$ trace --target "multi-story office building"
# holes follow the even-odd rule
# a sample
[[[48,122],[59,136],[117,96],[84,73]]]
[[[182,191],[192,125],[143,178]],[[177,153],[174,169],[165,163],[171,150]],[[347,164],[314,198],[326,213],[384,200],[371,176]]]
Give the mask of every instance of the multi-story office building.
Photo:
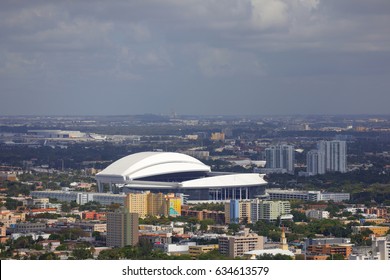
[[[263,249],[264,245],[264,237],[258,235],[254,233],[250,233],[246,230],[238,235],[232,236],[223,236],[218,238],[219,252],[222,254],[229,256],[230,258],[234,258],[238,256],[243,256],[245,252],[255,250],[259,250]]]
[[[347,149],[345,141],[334,140],[332,141],[320,141],[317,147],[319,151],[324,153],[325,157],[325,167],[326,171],[335,172],[340,172],[345,173],[347,170],[347,166],[346,153]]]
[[[250,201],[244,200],[229,200],[231,201],[225,203],[225,223],[238,223],[245,222],[250,223],[251,221]]]
[[[316,150],[312,150],[307,153],[307,171],[308,175],[326,174],[325,173],[325,153],[322,151]]]
[[[267,201],[256,199],[251,201],[250,205],[251,209],[251,218],[252,222],[255,222],[261,220],[273,221],[277,220],[280,216],[288,214],[291,212],[291,207],[289,201]]]
[[[138,213],[130,213],[123,209],[118,210],[120,211],[107,213],[107,246],[114,247],[123,247],[127,245],[135,246],[138,242]]]
[[[268,170],[273,170],[271,169],[279,170],[281,169],[283,173],[289,173],[293,174],[294,172],[294,163],[295,159],[294,152],[294,147],[290,145],[279,145],[277,146],[272,146],[266,149],[265,148],[266,168]]]

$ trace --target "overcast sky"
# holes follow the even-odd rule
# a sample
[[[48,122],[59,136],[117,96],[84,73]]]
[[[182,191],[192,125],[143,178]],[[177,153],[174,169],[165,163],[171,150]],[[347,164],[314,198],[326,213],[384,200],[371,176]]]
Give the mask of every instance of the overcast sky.
[[[0,8],[0,115],[37,114],[73,115],[158,114],[170,114],[173,110],[178,114],[226,115],[245,114],[390,114],[390,0],[195,0],[67,1],[1,0]]]

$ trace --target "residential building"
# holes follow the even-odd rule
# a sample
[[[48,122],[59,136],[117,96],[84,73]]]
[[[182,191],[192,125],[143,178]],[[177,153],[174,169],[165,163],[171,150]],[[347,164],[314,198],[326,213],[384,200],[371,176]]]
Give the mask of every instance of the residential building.
[[[210,219],[214,220],[216,224],[221,224],[225,223],[225,212],[223,211],[218,211],[202,210],[198,210],[186,209],[182,207],[181,214],[183,216],[187,216],[196,218],[199,220]]]
[[[346,141],[333,140],[331,141],[320,141],[317,146],[318,150],[325,154],[325,165],[326,171],[334,172],[338,172],[345,173],[347,170],[347,150]]]
[[[316,150],[312,150],[307,153],[307,162],[306,160],[307,165],[307,169],[306,171],[308,175],[312,175],[325,174],[325,153],[322,151]]]
[[[379,218],[383,218],[386,217],[388,212],[386,208],[382,208],[373,207],[369,208],[365,208],[364,211],[365,214],[371,214],[375,215]]]
[[[251,212],[250,208],[251,206],[251,202],[246,200],[229,200],[231,201],[225,203],[225,222],[226,224],[233,223],[243,223],[241,222],[251,223]]]
[[[107,213],[107,246],[114,247],[123,247],[127,245],[135,246],[138,242],[138,213],[130,213],[124,210],[125,209],[120,209],[119,211]]]
[[[336,254],[341,255],[345,258],[343,259],[348,259],[349,256],[352,252],[352,244],[341,244],[337,245],[337,244],[332,245],[328,244],[323,244],[325,245],[309,245],[306,249],[306,250],[309,254],[326,255],[330,256],[331,257]]]
[[[11,210],[7,210],[3,205],[0,209],[0,223],[2,223],[5,227],[9,227],[13,224],[17,224],[16,223],[25,221],[26,215],[25,213],[18,212]]]
[[[249,229],[247,229],[238,235],[232,236],[223,236],[218,238],[219,252],[230,257],[230,258],[234,258],[239,256],[243,256],[245,252],[256,250],[261,250],[264,246],[264,237],[258,235],[254,233],[249,233]]]
[[[330,217],[330,213],[327,211],[317,210],[313,209],[311,210],[307,210],[305,213],[308,218],[313,219],[328,219]]]
[[[294,173],[294,169],[295,155],[294,147],[290,145],[278,145],[276,146],[272,146],[268,148],[265,149],[266,167],[266,169],[274,169],[279,170],[277,169],[281,169],[284,171],[281,173],[288,173],[292,174]]]
[[[273,221],[277,220],[281,216],[286,214],[290,214],[291,210],[290,201],[268,201],[257,199],[255,199],[250,202],[251,216],[252,223],[260,220]]]
[[[125,202],[125,208],[131,213],[136,213],[138,214],[140,218],[144,218],[148,215],[148,211],[147,207],[148,203],[147,196],[149,194],[142,192],[144,193],[129,193],[126,195]]]
[[[153,193],[149,192],[147,195],[147,211],[148,215],[155,216],[162,216],[160,215],[168,216],[165,198],[163,193]]]

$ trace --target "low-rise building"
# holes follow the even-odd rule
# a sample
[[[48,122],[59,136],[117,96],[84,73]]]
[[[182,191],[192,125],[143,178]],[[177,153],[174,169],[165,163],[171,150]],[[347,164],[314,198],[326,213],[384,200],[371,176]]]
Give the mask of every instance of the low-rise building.
[[[249,229],[245,229],[244,231],[237,235],[233,236],[223,236],[218,238],[219,252],[230,257],[230,258],[234,258],[239,256],[243,256],[245,252],[256,250],[261,250],[264,246],[264,237],[260,236],[255,233],[249,233]]]
[[[390,227],[388,226],[352,226],[352,230],[354,234],[358,234],[365,230],[369,230],[376,236],[382,236],[386,235],[389,231]]]
[[[29,222],[25,222],[23,223],[19,223],[11,225],[10,229],[9,227],[10,232],[15,233],[23,233],[40,232],[45,231],[47,227],[45,223],[39,223],[41,222],[33,223]]]
[[[218,244],[210,244],[206,245],[195,245],[189,246],[189,254],[194,257],[197,257],[202,254],[207,253],[214,250],[218,250],[219,247]]]
[[[345,258],[343,259],[348,259],[349,256],[352,252],[352,244],[343,244],[335,245],[337,244],[332,245],[328,244],[323,244],[325,245],[311,245],[306,248],[306,251],[310,254],[327,255],[331,257],[336,254],[341,255]]]
[[[307,210],[305,213],[308,218],[311,219],[328,219],[330,217],[330,213],[328,211],[316,210]]]

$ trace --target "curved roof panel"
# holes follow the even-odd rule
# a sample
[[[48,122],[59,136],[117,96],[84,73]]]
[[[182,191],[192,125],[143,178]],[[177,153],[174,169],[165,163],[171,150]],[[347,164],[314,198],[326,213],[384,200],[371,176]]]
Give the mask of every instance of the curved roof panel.
[[[124,181],[132,180],[152,176],[174,173],[189,172],[211,172],[210,167],[204,164],[198,160],[190,156],[184,154],[169,152],[141,152],[124,157],[116,161],[100,172],[95,176],[98,178],[106,178],[111,177],[115,178],[122,177]]]
[[[222,175],[203,178],[185,181],[181,185],[182,188],[198,188],[219,187],[229,187],[250,186],[263,185],[268,183],[263,179],[264,175],[255,173],[243,173],[239,174]]]

